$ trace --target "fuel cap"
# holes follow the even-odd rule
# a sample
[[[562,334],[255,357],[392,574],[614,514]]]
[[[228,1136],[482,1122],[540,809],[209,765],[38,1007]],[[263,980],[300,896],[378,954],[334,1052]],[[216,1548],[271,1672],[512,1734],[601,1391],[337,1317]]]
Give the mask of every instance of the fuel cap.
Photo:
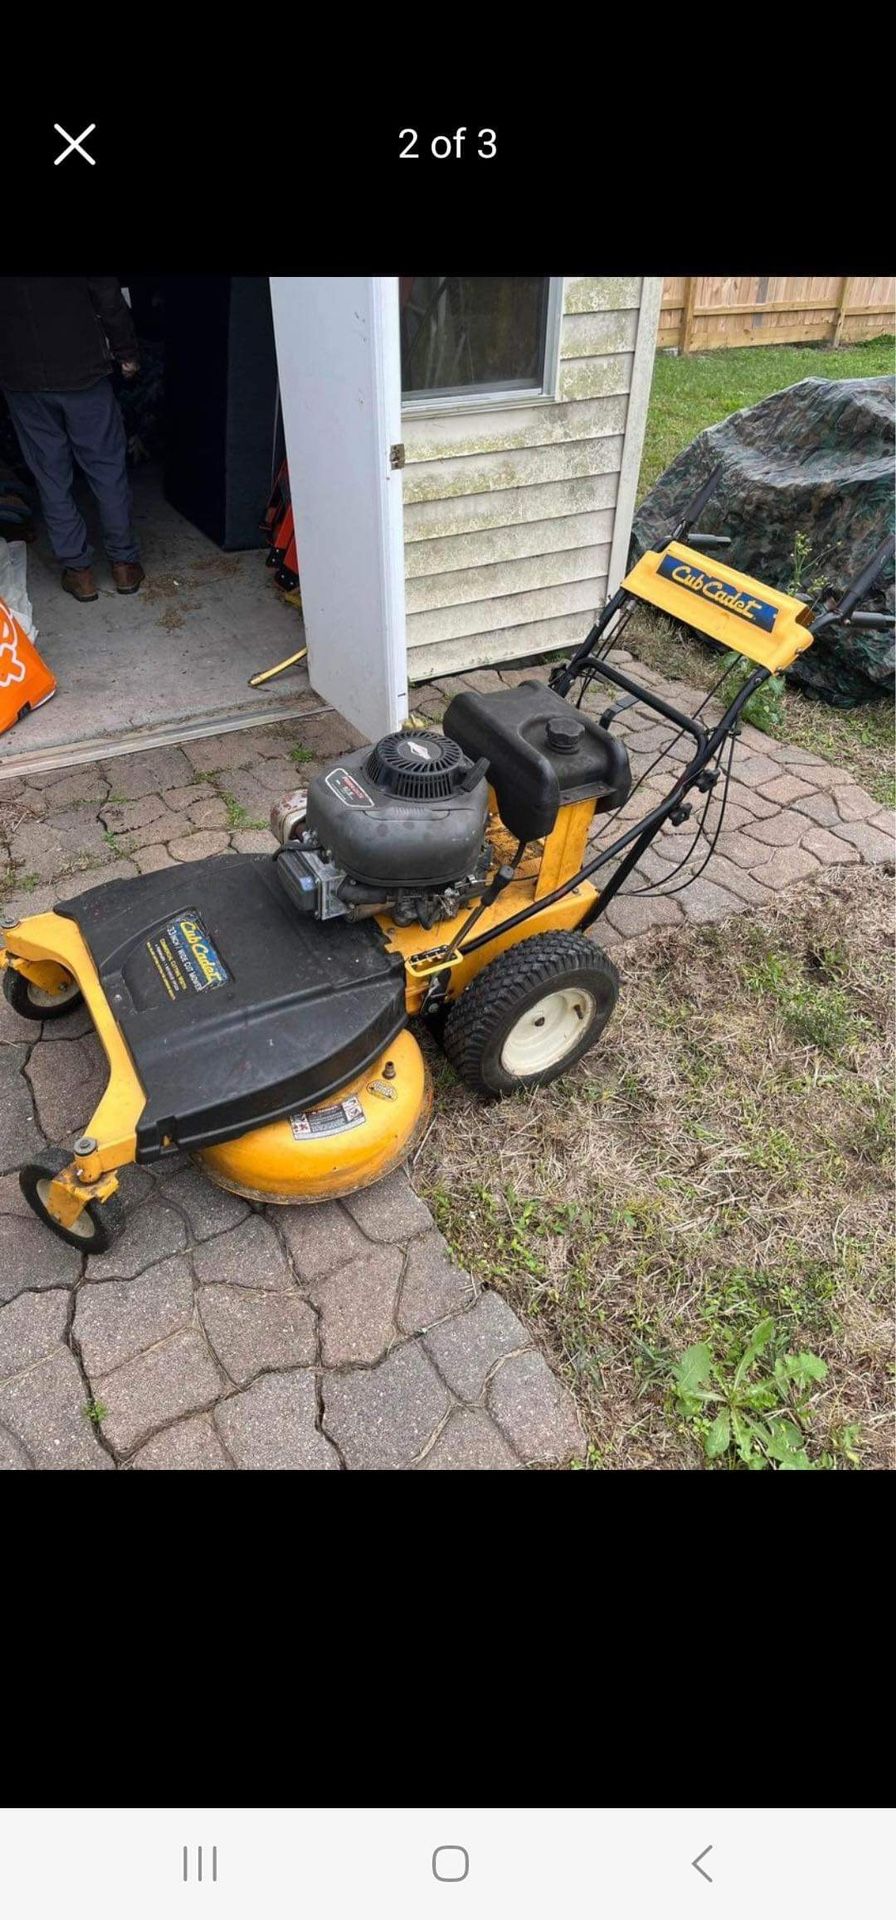
[[[547,721],[547,739],[550,746],[557,752],[571,754],[577,751],[585,732],[584,724],[562,717],[552,718]]]

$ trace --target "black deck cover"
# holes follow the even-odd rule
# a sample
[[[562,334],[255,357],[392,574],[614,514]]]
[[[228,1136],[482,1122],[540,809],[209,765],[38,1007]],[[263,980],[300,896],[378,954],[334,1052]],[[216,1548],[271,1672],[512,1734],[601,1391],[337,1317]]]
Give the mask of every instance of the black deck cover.
[[[404,970],[400,957],[388,954],[375,923],[318,922],[297,912],[287,897],[270,856],[227,855],[101,885],[55,909],[77,921],[148,1098],[137,1128],[138,1160],[157,1159],[165,1138],[184,1148],[219,1142],[319,1101],[364,1070],[405,1023]]]

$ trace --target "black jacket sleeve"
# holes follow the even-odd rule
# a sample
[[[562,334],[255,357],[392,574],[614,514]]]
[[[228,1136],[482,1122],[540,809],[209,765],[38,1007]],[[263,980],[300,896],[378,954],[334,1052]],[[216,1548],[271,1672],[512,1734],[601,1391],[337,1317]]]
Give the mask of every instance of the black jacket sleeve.
[[[104,330],[114,357],[120,361],[137,360],[139,356],[137,339],[130,310],[122,295],[119,283],[114,277],[89,278],[87,283],[92,303]]]

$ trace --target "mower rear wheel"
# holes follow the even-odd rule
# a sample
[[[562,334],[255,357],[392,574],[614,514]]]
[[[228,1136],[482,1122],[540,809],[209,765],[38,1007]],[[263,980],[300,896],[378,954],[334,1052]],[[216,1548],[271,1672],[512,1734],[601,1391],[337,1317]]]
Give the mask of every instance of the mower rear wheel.
[[[450,1009],[444,1031],[444,1051],[459,1077],[473,1090],[492,1098],[524,1088],[541,1087],[571,1068],[595,1044],[615,1008],[620,978],[613,963],[581,933],[559,931],[531,937],[493,960],[475,978]]]
[[[38,1218],[58,1237],[84,1254],[95,1255],[108,1251],[124,1220],[124,1206],[119,1194],[114,1192],[105,1202],[93,1201],[88,1203],[71,1227],[65,1227],[53,1217],[48,1208],[49,1187],[53,1179],[70,1164],[71,1156],[63,1152],[48,1152],[44,1161],[25,1165],[19,1172],[19,1183],[23,1196]]]
[[[83,996],[77,982],[73,977],[59,991],[51,992],[39,987],[24,975],[7,965],[2,972],[3,995],[14,1011],[22,1017],[34,1021],[53,1020],[71,1012],[81,1003]]]

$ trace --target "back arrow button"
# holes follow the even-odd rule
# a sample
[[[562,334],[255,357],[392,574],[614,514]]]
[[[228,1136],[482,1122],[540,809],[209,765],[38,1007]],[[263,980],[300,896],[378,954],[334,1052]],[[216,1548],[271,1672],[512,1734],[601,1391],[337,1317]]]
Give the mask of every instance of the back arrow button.
[[[692,1862],[692,1866],[712,1885],[712,1877],[703,1868],[700,1863],[708,1854],[712,1849],[712,1845],[708,1845]]]

